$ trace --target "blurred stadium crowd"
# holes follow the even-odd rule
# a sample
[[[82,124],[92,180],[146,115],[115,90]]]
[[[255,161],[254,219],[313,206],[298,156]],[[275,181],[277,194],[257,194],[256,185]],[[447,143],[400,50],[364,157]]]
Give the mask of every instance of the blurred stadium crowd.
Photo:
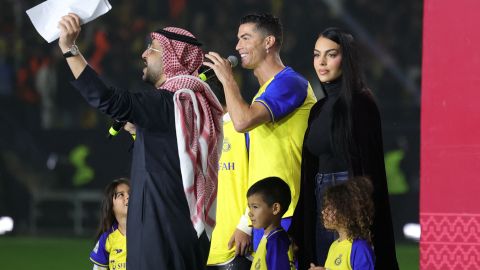
[[[146,33],[157,28],[176,25],[191,30],[204,44],[204,51],[214,50],[225,56],[235,54],[236,34],[239,18],[249,12],[271,12],[282,19],[285,33],[282,54],[284,62],[307,77],[317,92],[319,88],[312,65],[312,48],[319,32],[329,26],[339,26],[353,33],[361,41],[368,82],[377,98],[382,115],[387,170],[395,225],[398,231],[405,222],[418,221],[420,76],[421,67],[422,1],[312,0],[287,1],[281,0],[236,0],[212,1],[166,0],[148,1],[110,0],[113,10],[84,27],[79,47],[93,67],[107,80],[120,87],[135,90],[145,87],[141,80],[142,60],[140,56],[148,42]],[[49,217],[48,212],[62,211],[73,213],[68,204],[53,203],[38,205],[39,194],[47,192],[69,192],[73,196],[78,191],[98,191],[115,177],[129,174],[130,138],[124,134],[110,141],[105,138],[106,132],[112,121],[89,107],[70,85],[71,75],[56,43],[47,44],[35,30],[26,15],[26,10],[42,2],[41,0],[5,0],[0,11],[0,138],[0,216],[12,216],[16,223],[16,233],[32,232],[32,219],[40,219],[39,228],[59,224],[58,231],[72,222],[73,216]],[[236,76],[248,101],[257,90],[257,82],[251,74],[237,67]],[[97,204],[92,204],[90,217],[84,213],[86,225],[96,223]]]

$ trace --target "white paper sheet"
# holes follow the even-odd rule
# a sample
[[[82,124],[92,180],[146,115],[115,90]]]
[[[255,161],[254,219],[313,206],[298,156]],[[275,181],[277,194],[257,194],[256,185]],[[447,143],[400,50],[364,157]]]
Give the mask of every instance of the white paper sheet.
[[[69,13],[76,13],[81,19],[81,25],[85,24],[108,12],[112,7],[108,1],[109,0],[48,0],[26,11],[35,28],[46,41],[50,43],[59,38],[60,30],[58,24],[62,16],[66,15]]]

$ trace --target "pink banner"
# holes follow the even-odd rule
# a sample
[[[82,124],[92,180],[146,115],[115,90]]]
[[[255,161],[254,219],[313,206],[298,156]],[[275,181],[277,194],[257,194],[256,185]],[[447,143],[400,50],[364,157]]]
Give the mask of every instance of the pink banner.
[[[480,51],[480,0],[424,0],[422,91],[421,130],[421,171],[420,220],[422,228],[422,235],[420,245],[420,269],[480,269]]]

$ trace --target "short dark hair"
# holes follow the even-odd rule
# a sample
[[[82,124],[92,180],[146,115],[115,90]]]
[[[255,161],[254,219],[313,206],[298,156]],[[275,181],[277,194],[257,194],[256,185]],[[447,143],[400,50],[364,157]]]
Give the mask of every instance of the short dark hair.
[[[274,45],[277,49],[281,48],[283,41],[283,27],[279,18],[274,16],[271,14],[263,13],[265,14],[249,14],[242,17],[240,21],[240,25],[248,23],[252,23],[255,24],[256,28],[263,32],[266,35],[273,35],[275,38],[275,45]]]
[[[255,194],[260,194],[267,205],[271,206],[275,203],[279,203],[281,209],[280,216],[283,216],[287,210],[291,202],[291,195],[289,187],[285,181],[278,177],[269,177],[259,181],[255,183],[248,189],[247,194],[247,198]]]

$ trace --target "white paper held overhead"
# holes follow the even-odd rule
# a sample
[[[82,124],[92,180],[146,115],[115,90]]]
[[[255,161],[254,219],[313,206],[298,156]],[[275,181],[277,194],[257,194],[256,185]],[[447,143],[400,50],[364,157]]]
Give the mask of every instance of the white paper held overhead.
[[[61,17],[70,13],[75,13],[80,17],[82,25],[91,21],[108,12],[112,7],[108,1],[109,0],[48,0],[36,6],[26,11],[26,12],[35,28],[46,41],[50,43],[58,38],[60,33],[58,26],[58,22],[60,21]]]

